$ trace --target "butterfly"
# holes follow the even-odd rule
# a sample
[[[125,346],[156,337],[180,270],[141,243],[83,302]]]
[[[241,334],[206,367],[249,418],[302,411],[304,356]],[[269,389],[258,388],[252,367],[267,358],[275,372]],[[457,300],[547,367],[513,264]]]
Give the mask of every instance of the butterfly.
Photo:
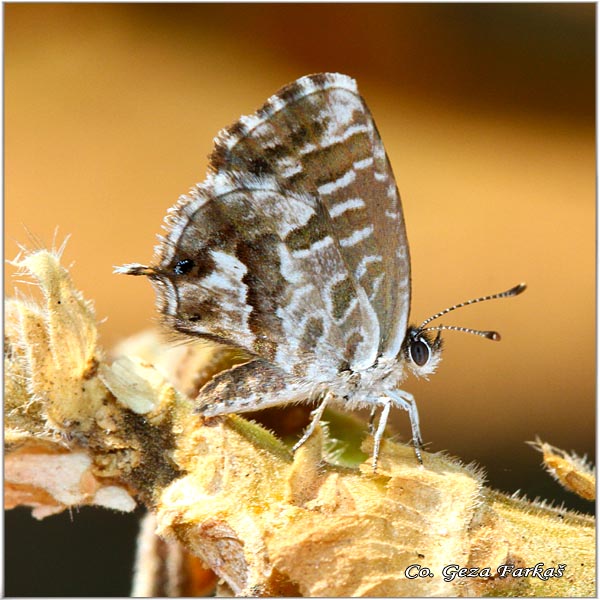
[[[434,315],[418,326],[409,325],[411,282],[409,249],[400,199],[388,157],[372,117],[352,78],[341,74],[327,73],[303,77],[280,90],[252,115],[244,116],[216,136],[207,177],[167,211],[165,234],[157,247],[154,265],[129,264],[117,269],[121,273],[147,276],[155,288],[158,308],[167,326],[186,335],[244,350],[249,360],[218,374],[199,391],[196,412],[206,417],[250,411],[292,403],[320,400],[310,423],[294,450],[309,438],[328,405],[371,409],[370,430],[374,437],[372,465],[376,471],[382,437],[392,406],[409,413],[416,456],[422,462],[419,416],[413,395],[396,387],[410,373],[424,377],[434,372],[441,356],[441,329],[458,330],[497,340],[498,333],[444,325],[430,326],[430,322],[457,308],[484,300],[514,296],[526,289],[524,283],[500,293],[457,304]],[[375,428],[374,421],[378,409],[381,415]]]

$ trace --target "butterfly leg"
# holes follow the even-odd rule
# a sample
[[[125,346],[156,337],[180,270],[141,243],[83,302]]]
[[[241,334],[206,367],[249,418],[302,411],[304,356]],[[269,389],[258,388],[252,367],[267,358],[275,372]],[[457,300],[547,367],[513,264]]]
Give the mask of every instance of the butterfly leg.
[[[374,423],[377,410],[377,405],[376,405],[371,409],[370,418],[369,416],[368,430],[370,435],[374,435],[375,430],[374,427]]]
[[[382,406],[382,409],[377,428],[374,434],[373,454],[372,463],[373,472],[376,472],[381,442],[389,414],[392,404],[392,400],[389,398],[383,398],[378,401],[378,403],[372,410],[371,414],[373,419],[377,406]]]
[[[320,421],[323,413],[328,403],[332,396],[328,391],[324,397],[322,401],[319,405],[311,414],[311,421],[308,427],[307,427],[299,441],[293,446],[292,451],[294,452],[300,448],[309,438],[312,434],[316,426]]]
[[[388,390],[386,393],[391,399],[395,406],[407,411],[410,419],[413,439],[413,445],[416,456],[420,464],[423,464],[421,450],[423,443],[420,431],[418,410],[413,395],[407,392],[399,390]]]

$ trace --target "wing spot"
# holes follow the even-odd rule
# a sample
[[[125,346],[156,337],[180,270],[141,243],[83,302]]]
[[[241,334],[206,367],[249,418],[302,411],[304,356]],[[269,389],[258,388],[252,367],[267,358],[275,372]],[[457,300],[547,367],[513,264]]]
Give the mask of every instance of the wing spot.
[[[324,329],[323,319],[316,317],[310,317],[306,322],[303,335],[300,344],[301,350],[310,352],[317,346],[319,341],[323,337]]]
[[[319,186],[317,189],[319,193],[324,195],[333,193],[339,189],[346,187],[355,181],[356,177],[355,171],[352,168],[343,175],[334,181],[329,182]]]
[[[346,313],[352,301],[356,296],[353,284],[349,278],[346,278],[334,284],[331,291],[331,295],[333,306],[333,317],[337,320],[341,319]]]
[[[353,246],[360,242],[364,240],[373,234],[374,229],[372,225],[356,231],[351,235],[345,238],[339,240],[339,242],[341,247],[348,247]]]
[[[273,169],[269,161],[262,157],[258,157],[251,160],[249,166],[249,170],[253,175],[260,176],[269,175],[273,173]]]
[[[320,213],[314,213],[305,225],[292,230],[285,238],[285,243],[291,251],[304,250],[309,250],[313,244],[325,239],[328,235],[325,221]]]
[[[351,198],[345,201],[334,205],[329,209],[329,213],[331,218],[335,218],[350,210],[362,209],[365,208],[365,202],[360,198]]]

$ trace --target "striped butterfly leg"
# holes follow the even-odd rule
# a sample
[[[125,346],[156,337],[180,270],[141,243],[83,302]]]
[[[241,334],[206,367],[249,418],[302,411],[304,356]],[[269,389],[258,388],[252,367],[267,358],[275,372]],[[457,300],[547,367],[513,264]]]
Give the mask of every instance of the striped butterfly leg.
[[[256,359],[249,362],[235,366],[216,375],[200,389],[197,399],[198,403],[195,412],[205,417],[211,417],[219,415],[254,411],[269,407],[281,405],[306,399],[309,395],[305,389],[295,383],[283,372],[264,360]]]
[[[369,435],[370,435],[374,436],[375,430],[374,424],[378,406],[376,403],[372,408],[370,414],[368,424],[368,429]]]
[[[423,465],[421,450],[423,444],[420,430],[418,413],[416,404],[413,396],[407,392],[399,390],[388,390],[385,397],[378,399],[371,412],[371,416],[369,426],[370,431],[374,437],[373,456],[372,463],[373,471],[376,472],[381,442],[385,429],[391,407],[395,406],[407,411],[409,415],[413,437],[412,441],[415,453],[419,464]],[[382,407],[382,409],[377,428],[373,434],[373,424],[375,412],[378,407]]]
[[[403,390],[387,390],[386,393],[391,399],[395,406],[408,412],[410,420],[412,432],[412,441],[415,453],[419,464],[423,465],[421,450],[423,447],[423,442],[420,430],[419,418],[417,406],[413,395]]]
[[[382,398],[377,401],[376,407],[381,405],[382,409],[380,416],[378,425],[373,435],[374,439],[373,448],[372,466],[374,474],[377,470],[377,467],[381,442],[389,414],[392,404],[392,400],[389,398]],[[370,431],[372,429],[372,421],[374,420],[375,406],[371,413]]]
[[[292,448],[293,452],[296,452],[310,437],[314,431],[317,425],[320,421],[324,411],[328,403],[333,397],[332,393],[326,392],[318,407],[311,413],[311,421],[309,425],[305,430],[301,438]]]

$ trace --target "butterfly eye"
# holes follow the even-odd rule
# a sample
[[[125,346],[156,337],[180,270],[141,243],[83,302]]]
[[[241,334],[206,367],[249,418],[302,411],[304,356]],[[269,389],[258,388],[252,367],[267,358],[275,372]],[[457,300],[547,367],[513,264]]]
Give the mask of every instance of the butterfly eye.
[[[180,275],[184,275],[190,272],[194,266],[194,261],[190,259],[186,259],[178,261],[175,265],[174,270],[175,274]]]
[[[431,354],[430,347],[424,340],[420,338],[412,342],[409,347],[410,355],[413,362],[418,366],[424,366],[429,361]]]

